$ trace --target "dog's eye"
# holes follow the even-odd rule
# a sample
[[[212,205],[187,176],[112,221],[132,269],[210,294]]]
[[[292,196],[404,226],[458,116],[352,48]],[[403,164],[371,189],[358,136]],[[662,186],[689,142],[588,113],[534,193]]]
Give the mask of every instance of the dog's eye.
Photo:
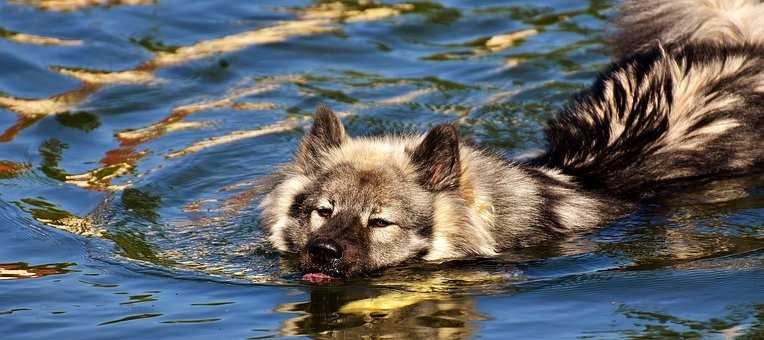
[[[320,217],[327,218],[331,216],[333,211],[332,208],[324,207],[320,207],[316,209],[316,211]]]
[[[369,225],[370,227],[381,228],[386,227],[394,223],[387,221],[383,219],[375,218],[376,219],[372,219],[369,221]]]

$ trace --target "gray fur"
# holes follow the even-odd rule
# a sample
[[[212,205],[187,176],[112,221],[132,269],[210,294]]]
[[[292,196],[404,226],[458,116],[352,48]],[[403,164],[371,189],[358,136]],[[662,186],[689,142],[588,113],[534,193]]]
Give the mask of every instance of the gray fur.
[[[269,230],[271,243],[280,251],[299,253],[304,271],[349,276],[418,259],[436,261],[467,256],[491,256],[510,249],[534,245],[600,226],[633,210],[638,201],[658,189],[686,179],[759,170],[764,156],[764,144],[761,133],[764,128],[764,25],[758,15],[764,11],[760,2],[747,0],[683,0],[674,2],[650,0],[627,2],[617,22],[620,32],[618,48],[623,57],[551,121],[546,131],[548,147],[541,155],[521,161],[509,161],[461,142],[453,125],[436,126],[425,135],[348,138],[339,118],[326,107],[319,107],[313,127],[303,140],[294,161],[275,173],[261,204],[263,225]]]
[[[764,4],[759,0],[631,0],[624,2],[614,22],[618,32],[610,39],[618,56],[625,56],[637,52],[646,51],[659,45],[698,43],[733,44],[764,44]]]

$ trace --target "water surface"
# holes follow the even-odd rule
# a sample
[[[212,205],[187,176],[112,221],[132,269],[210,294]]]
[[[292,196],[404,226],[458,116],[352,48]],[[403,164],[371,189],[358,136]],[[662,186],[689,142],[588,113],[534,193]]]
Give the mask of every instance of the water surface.
[[[463,137],[511,156],[543,146],[541,127],[571,96],[588,85],[610,60],[604,35],[615,5],[608,1],[284,1],[19,0],[0,2],[0,331],[4,338],[103,338],[159,337],[188,339],[297,337],[502,338],[652,338],[657,337],[760,338],[764,336],[764,182],[761,176],[708,181],[675,192],[666,199],[645,205],[637,214],[586,235],[495,258],[414,265],[331,286],[309,286],[298,281],[289,260],[271,251],[257,222],[255,181],[290,159],[317,103],[326,103],[342,114],[351,134],[422,131],[438,123],[456,121]]]

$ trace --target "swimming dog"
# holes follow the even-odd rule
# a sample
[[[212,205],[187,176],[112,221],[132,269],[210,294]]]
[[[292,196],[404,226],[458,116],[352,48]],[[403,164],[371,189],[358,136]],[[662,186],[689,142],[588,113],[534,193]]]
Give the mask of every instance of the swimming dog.
[[[423,135],[367,137],[348,137],[340,119],[326,106],[317,107],[313,124],[301,142],[293,161],[277,170],[261,203],[261,220],[275,249],[298,254],[303,271],[318,278],[346,277],[418,259],[432,261],[471,256],[493,256],[504,251],[535,245],[573,233],[590,230],[628,214],[649,193],[678,181],[760,170],[764,156],[764,23],[764,4],[751,0],[639,0],[625,2],[615,22],[618,32],[613,39],[617,60],[546,125],[547,148],[539,156],[523,161],[510,161],[461,141],[455,125],[438,125]]]

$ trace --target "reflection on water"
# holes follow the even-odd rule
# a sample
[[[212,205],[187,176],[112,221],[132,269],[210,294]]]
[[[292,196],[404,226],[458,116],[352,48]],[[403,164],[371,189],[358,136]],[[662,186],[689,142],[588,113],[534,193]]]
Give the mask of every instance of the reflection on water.
[[[45,276],[63,274],[70,272],[67,268],[72,266],[75,264],[69,263],[50,264],[36,265],[29,265],[25,263],[0,263],[0,280],[7,280],[26,279],[37,278]]]
[[[540,132],[545,121],[610,61],[602,36],[614,4],[609,1],[313,1],[234,1],[222,2],[82,0],[0,0],[0,280],[13,289],[0,289],[0,332],[35,337],[122,337],[143,332],[178,337],[250,337],[305,336],[317,338],[561,338],[758,337],[762,331],[762,262],[764,245],[761,176],[721,179],[672,189],[633,216],[593,232],[488,259],[415,264],[332,285],[311,286],[300,282],[293,259],[270,248],[257,221],[261,179],[290,157],[317,104],[326,103],[341,114],[351,134],[422,131],[434,124],[455,121],[465,139],[513,156],[544,146]]]
[[[0,27],[0,38],[9,40],[14,42],[21,43],[39,45],[75,46],[83,44],[82,40],[61,39],[53,37],[49,37],[18,32],[11,31]]]
[[[42,10],[51,11],[73,11],[85,9],[90,7],[101,6],[135,5],[145,5],[154,4],[157,0],[12,0],[12,2],[36,7]]]
[[[621,313],[628,318],[635,320],[635,324],[638,328],[634,330],[627,330],[620,332],[619,336],[644,339],[651,338],[701,338],[719,335],[726,339],[754,339],[761,338],[764,333],[764,305],[758,304],[732,308],[724,317],[705,320],[692,320],[658,312],[644,311],[625,305],[618,307],[617,312]]]
[[[387,337],[409,339],[454,339],[471,337],[478,329],[477,321],[486,320],[487,316],[480,312],[472,295],[478,293],[501,292],[505,294],[513,291],[506,286],[524,280],[518,272],[503,264],[474,261],[462,261],[458,264],[433,264],[426,266],[419,265],[392,269],[369,278],[358,279],[341,284],[312,286],[308,289],[309,300],[279,305],[276,310],[283,313],[296,314],[281,324],[280,333],[287,336],[310,335],[316,338],[355,338],[362,337],[383,338]]]
[[[384,293],[372,292],[365,288],[349,287],[326,288],[321,287],[310,289],[310,301],[280,305],[276,311],[298,314],[282,324],[281,334],[286,336],[309,335],[319,339],[340,338],[357,338],[364,337],[381,338],[388,337],[406,339],[443,339],[466,338],[474,334],[476,327],[475,322],[486,318],[477,311],[473,300],[469,297],[418,294],[412,293]],[[367,304],[369,308],[362,307]]]
[[[19,201],[15,202],[20,209],[30,214],[35,220],[53,227],[84,236],[102,236],[103,233],[99,226],[94,226],[90,218],[81,218],[57,207],[53,204],[41,199],[35,198],[24,198]]]
[[[0,137],[0,141],[9,142],[22,130],[46,115],[53,115],[72,111],[79,104],[108,84],[129,84],[134,83],[143,84],[155,81],[154,72],[161,68],[211,56],[216,54],[235,51],[257,44],[269,44],[283,41],[292,36],[306,35],[326,32],[331,29],[326,22],[311,20],[305,21],[283,22],[270,27],[249,31],[212,40],[201,41],[193,45],[175,48],[171,51],[156,51],[155,58],[140,64],[132,70],[120,71],[91,71],[83,69],[74,69],[62,67],[52,67],[53,71],[79,79],[82,83],[81,87],[44,99],[30,99],[7,96],[0,96],[0,105],[20,114],[16,124],[6,130]]]

